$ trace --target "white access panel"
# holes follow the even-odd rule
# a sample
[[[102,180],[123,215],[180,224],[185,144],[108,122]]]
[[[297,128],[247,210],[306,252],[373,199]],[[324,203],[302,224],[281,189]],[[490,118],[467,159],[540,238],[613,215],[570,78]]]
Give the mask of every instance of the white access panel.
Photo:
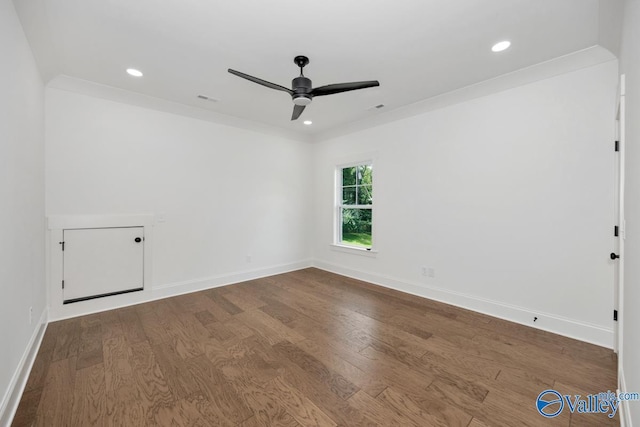
[[[63,230],[63,300],[65,304],[103,296],[106,296],[143,289],[144,277],[144,227],[119,227],[117,228],[102,228],[68,229]]]

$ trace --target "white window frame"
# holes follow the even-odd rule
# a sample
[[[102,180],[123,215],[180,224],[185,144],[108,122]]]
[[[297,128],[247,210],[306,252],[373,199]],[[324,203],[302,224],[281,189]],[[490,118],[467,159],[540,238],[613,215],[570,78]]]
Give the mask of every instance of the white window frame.
[[[375,244],[375,200],[369,205],[346,205],[342,203],[342,197],[343,183],[342,171],[346,168],[367,165],[371,166],[373,171],[371,187],[374,192],[375,182],[375,163],[373,158],[361,160],[338,164],[335,169],[334,198],[334,240],[332,245],[333,249],[342,252],[353,253],[361,255],[375,256],[377,252]],[[370,248],[346,244],[342,242],[342,208],[368,209],[372,211],[372,223],[371,232],[372,240]]]

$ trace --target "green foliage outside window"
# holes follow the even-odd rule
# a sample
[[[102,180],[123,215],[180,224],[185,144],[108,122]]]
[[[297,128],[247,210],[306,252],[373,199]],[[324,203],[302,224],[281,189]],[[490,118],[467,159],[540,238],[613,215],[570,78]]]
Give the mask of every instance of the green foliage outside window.
[[[368,164],[363,164],[342,169],[342,176],[341,189],[342,201],[340,209],[341,221],[341,242],[351,245],[371,248],[372,239],[372,208],[373,202],[372,171],[372,165]]]

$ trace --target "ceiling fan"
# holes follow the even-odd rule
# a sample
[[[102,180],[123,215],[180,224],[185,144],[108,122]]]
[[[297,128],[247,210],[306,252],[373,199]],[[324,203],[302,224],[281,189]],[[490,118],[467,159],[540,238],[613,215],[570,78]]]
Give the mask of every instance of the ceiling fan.
[[[379,86],[379,81],[368,81],[344,83],[332,84],[323,86],[316,88],[312,88],[312,81],[303,75],[303,68],[309,63],[309,59],[305,56],[296,56],[293,61],[300,69],[300,76],[292,79],[292,89],[287,88],[246,74],[232,69],[228,69],[229,73],[267,87],[273,89],[289,93],[291,95],[294,105],[293,113],[290,120],[297,120],[304,110],[307,105],[309,105],[314,97],[334,94],[349,91]]]

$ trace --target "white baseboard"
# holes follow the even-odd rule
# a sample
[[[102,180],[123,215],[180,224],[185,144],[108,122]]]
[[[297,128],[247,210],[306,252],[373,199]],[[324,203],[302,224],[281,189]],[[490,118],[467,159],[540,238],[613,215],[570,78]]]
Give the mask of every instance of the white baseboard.
[[[431,286],[425,284],[403,281],[390,277],[344,267],[315,259],[313,266],[331,272],[411,294],[467,309],[502,319],[609,348],[613,348],[614,331],[599,326],[525,308]],[[534,324],[534,317],[538,318]]]
[[[12,422],[32,368],[34,362],[42,341],[48,322],[47,316],[48,310],[45,308],[42,313],[37,327],[34,331],[16,370],[12,378],[8,388],[0,406],[0,426],[10,426]]]
[[[170,297],[228,285],[241,282],[284,273],[311,267],[313,263],[311,259],[301,261],[234,273],[154,286],[150,291],[136,292],[64,305],[60,302],[57,307],[52,307],[50,314],[50,321],[56,321],[125,307]]]
[[[621,427],[633,427],[630,410],[629,401],[621,401],[620,404],[619,414],[620,422]],[[624,392],[628,392],[625,379],[624,371],[621,367],[618,374],[618,388],[617,393]]]
[[[313,263],[311,259],[288,264],[284,264],[265,268],[198,279],[161,285],[153,288],[153,299],[158,299],[170,297],[228,285],[289,272],[311,267]]]

